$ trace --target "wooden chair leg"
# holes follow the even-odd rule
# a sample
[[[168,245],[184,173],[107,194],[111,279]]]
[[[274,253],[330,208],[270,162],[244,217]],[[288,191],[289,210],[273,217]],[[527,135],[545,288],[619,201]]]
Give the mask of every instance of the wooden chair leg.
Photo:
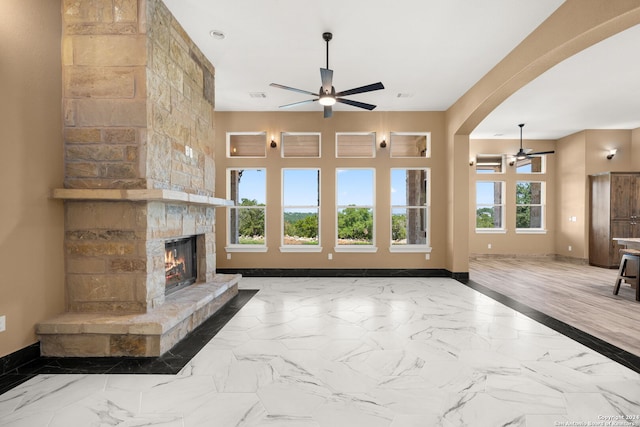
[[[616,281],[614,287],[613,293],[614,295],[618,295],[622,280],[624,279],[624,273],[626,269],[627,258],[628,257],[624,256],[623,257],[620,264]]]

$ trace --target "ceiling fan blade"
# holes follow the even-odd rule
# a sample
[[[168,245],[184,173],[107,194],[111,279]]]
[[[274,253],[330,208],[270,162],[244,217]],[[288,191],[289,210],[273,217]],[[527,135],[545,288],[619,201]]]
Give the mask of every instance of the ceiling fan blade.
[[[306,100],[293,103],[280,106],[279,108],[287,108],[296,106],[309,103],[312,102],[319,100],[316,98],[317,99]]]
[[[332,117],[332,107],[330,106],[324,106],[324,118],[328,118]]]
[[[325,93],[331,93],[332,89],[332,82],[333,70],[324,68],[320,68],[321,77],[322,83],[322,87]]]
[[[541,155],[552,154],[556,152],[554,151],[545,151],[541,152],[534,152],[526,153],[530,156]]]
[[[376,105],[369,104],[361,102],[350,100],[351,99],[336,98],[336,101],[342,103],[369,110],[372,110],[376,108]]]
[[[297,92],[311,95],[315,96],[319,96],[320,95],[309,91],[308,91],[295,88],[274,83],[271,83],[270,86],[283,89]]]
[[[379,82],[377,83],[371,84],[364,86],[356,88],[351,89],[337,93],[336,92],[336,96],[347,96],[349,95],[361,93],[373,91],[384,89],[383,83]]]

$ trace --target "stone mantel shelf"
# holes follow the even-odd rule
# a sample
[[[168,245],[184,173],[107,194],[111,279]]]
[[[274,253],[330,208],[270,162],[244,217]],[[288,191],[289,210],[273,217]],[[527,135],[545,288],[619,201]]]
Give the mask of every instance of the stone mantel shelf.
[[[231,200],[189,193],[174,190],[158,189],[69,189],[60,188],[52,190],[52,198],[56,199],[73,200],[93,200],[116,201],[161,201],[193,204],[210,206],[214,207],[229,206],[233,206],[234,202]]]

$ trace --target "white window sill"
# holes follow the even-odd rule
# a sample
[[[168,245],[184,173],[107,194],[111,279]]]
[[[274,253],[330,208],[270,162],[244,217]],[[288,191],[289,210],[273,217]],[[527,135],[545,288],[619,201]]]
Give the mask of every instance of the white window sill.
[[[317,245],[284,245],[279,248],[280,252],[301,252],[316,253],[322,251],[322,247]]]
[[[405,245],[393,245],[389,247],[389,251],[393,253],[431,253],[432,249],[430,246],[422,245],[410,244]]]
[[[500,228],[493,229],[485,228],[487,229],[482,228],[480,229],[476,228],[475,231],[478,234],[506,234],[508,230]]]
[[[516,234],[546,234],[548,230],[544,229],[516,229]]]
[[[226,246],[225,249],[226,252],[267,252],[268,248],[266,246],[262,245],[252,245],[249,244],[245,245],[236,245]]]
[[[357,252],[364,253],[373,253],[377,252],[378,248],[374,246],[364,245],[341,245],[334,247],[334,252],[344,252],[359,253]]]

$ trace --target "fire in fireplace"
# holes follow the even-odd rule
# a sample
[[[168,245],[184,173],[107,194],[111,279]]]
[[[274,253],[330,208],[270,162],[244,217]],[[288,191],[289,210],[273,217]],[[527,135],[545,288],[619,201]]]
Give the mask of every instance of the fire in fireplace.
[[[166,281],[165,294],[169,294],[187,286],[195,282],[197,278],[196,249],[196,236],[186,238],[178,239],[165,242],[165,275]]]

